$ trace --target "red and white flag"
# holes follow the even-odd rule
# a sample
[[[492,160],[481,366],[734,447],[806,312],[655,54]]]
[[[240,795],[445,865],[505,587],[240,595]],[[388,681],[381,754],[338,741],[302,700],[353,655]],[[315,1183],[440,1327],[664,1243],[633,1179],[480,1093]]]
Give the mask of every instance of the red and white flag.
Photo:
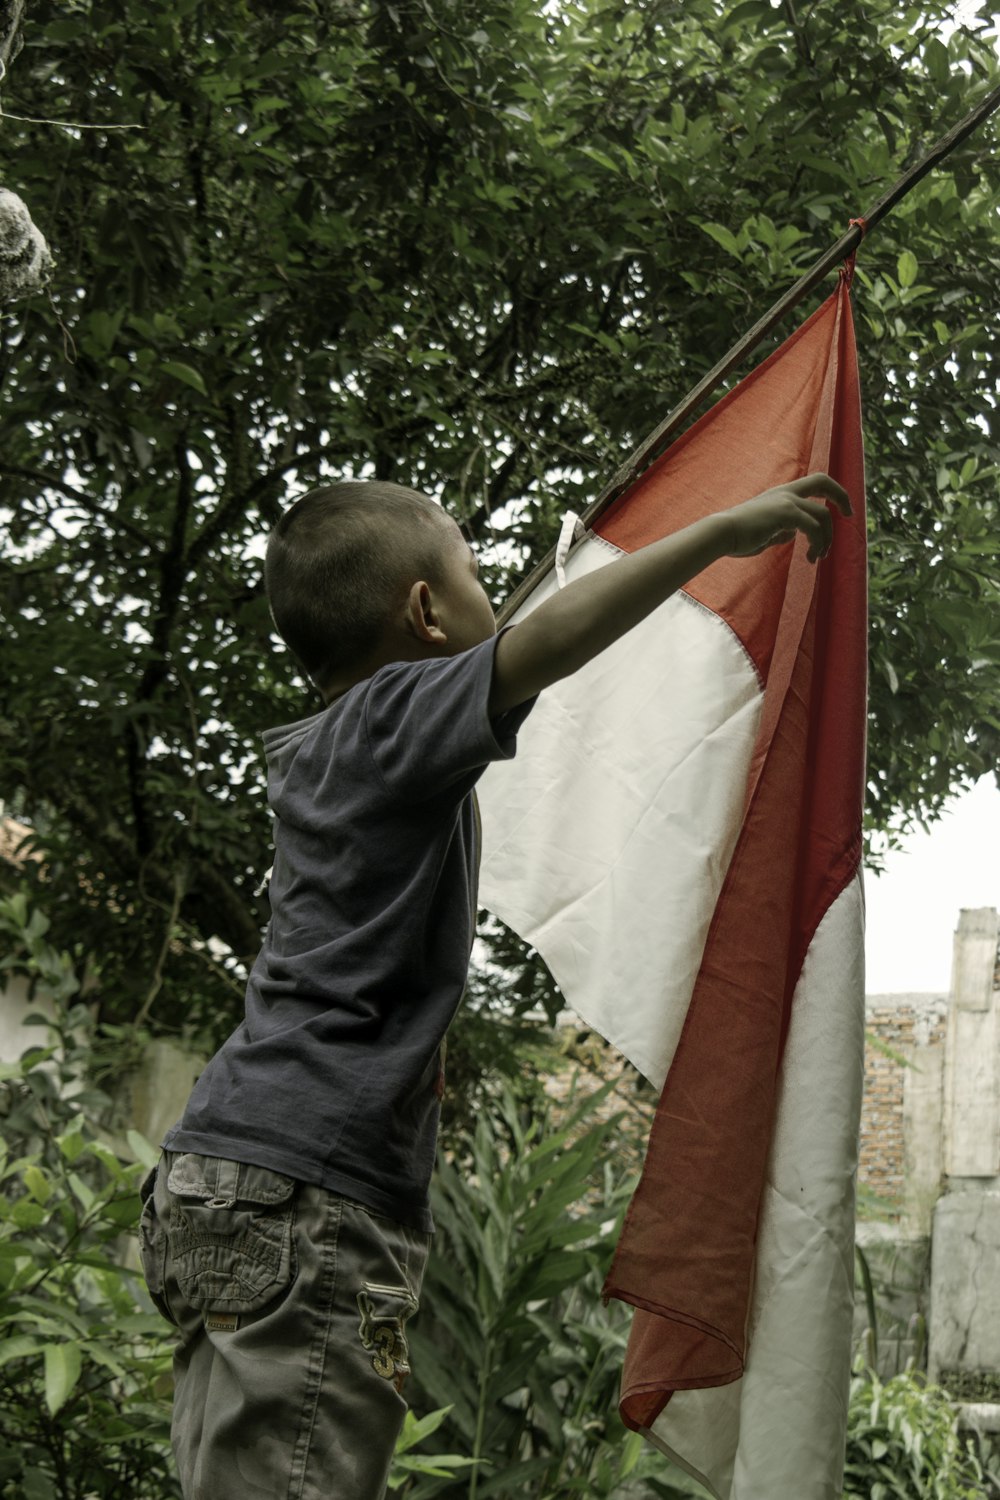
[[[836,292],[769,358],[690,429],[602,516],[566,562],[566,577],[578,577],[715,511],[812,472],[828,471],[851,495],[853,516],[834,515],[833,550],[817,567],[807,563],[805,538],[748,559],[722,558],[581,671],[545,691],[520,733],[517,758],[490,768],[479,785],[484,834],[481,899],[543,955],[570,1005],[662,1091],[645,1161],[604,1291],[636,1307],[622,1384],[621,1415],[724,1500],[835,1500],[842,1486],[852,1332],[855,1176],[863,1069],[863,897],[860,871],[866,701],[866,533],[860,403],[847,274]],[[523,618],[560,584],[551,574],[521,607]]]

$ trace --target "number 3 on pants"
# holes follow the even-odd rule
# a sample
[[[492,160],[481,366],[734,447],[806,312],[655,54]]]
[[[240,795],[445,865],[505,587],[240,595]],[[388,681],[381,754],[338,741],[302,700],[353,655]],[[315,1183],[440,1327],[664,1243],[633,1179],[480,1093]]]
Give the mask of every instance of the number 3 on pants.
[[[356,1295],[360,1316],[359,1334],[363,1349],[372,1351],[372,1367],[379,1376],[392,1381],[397,1391],[401,1391],[404,1381],[410,1372],[405,1326],[407,1320],[417,1308],[417,1303],[408,1287],[391,1287],[366,1282],[362,1291]]]

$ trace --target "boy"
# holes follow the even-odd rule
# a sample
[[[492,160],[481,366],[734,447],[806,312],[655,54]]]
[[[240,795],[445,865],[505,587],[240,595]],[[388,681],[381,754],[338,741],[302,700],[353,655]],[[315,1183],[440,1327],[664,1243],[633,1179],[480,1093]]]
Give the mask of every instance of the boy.
[[[453,520],[425,496],[395,485],[348,483],[312,491],[282,516],[269,541],[265,572],[274,623],[323,694],[326,707],[314,717],[264,734],[275,835],[269,931],[248,983],[245,1020],[208,1064],[143,1191],[141,1242],[146,1280],[155,1303],[177,1329],[173,1443],[187,1500],[381,1500],[405,1408],[406,1320],[415,1311],[433,1225],[427,1205],[443,1080],[441,1044],[462,995],[474,932],[478,847],[473,786],[490,760],[514,755],[517,732],[541,689],[576,670],[719,556],[754,554],[805,532],[813,563],[832,545],[832,518],[824,499],[850,514],[848,495],[827,475],[811,475],[709,518],[568,585],[499,637],[472,553]]]

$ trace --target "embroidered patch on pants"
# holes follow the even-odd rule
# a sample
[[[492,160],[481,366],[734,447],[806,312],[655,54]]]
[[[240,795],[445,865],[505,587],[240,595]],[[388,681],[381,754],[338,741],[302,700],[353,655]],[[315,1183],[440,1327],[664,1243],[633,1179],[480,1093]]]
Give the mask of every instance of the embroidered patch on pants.
[[[360,1316],[359,1332],[362,1348],[372,1351],[372,1367],[379,1376],[392,1382],[400,1392],[410,1370],[405,1332],[405,1322],[418,1307],[408,1287],[390,1287],[366,1283],[363,1290],[356,1295]]]
[[[204,1326],[208,1332],[235,1332],[239,1326],[239,1315],[234,1313],[227,1313],[211,1311],[204,1314]]]

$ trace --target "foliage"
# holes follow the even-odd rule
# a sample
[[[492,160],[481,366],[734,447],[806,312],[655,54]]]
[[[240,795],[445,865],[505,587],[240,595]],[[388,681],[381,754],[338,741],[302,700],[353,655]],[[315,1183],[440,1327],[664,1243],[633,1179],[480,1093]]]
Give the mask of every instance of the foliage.
[[[138,1218],[138,1183],[154,1153],[134,1131],[129,1139],[141,1160],[128,1164],[108,1147],[90,1122],[108,1101],[84,1082],[92,1024],[87,1008],[78,1003],[63,1006],[49,1047],[31,1049],[19,1063],[0,1066],[0,1114],[3,1120],[0,1180],[0,1495],[18,1500],[160,1500],[179,1493],[169,1467],[169,1351],[161,1318],[151,1311],[139,1277],[120,1263],[120,1242]],[[68,959],[45,944],[45,918],[28,912],[22,896],[0,903],[0,931],[9,946],[4,969],[44,977],[49,988],[71,995],[76,983]]]
[[[411,1330],[415,1369],[409,1399],[424,1416],[409,1415],[394,1460],[390,1487],[405,1500],[425,1500],[446,1490],[477,1500],[505,1500],[529,1492],[543,1500],[644,1494],[673,1500],[705,1493],[620,1424],[615,1407],[629,1314],[619,1303],[602,1306],[599,1289],[635,1178],[622,1175],[623,1116],[606,1117],[611,1084],[556,1113],[533,1078],[527,1052],[518,1088],[496,1081],[482,1096],[478,1126],[461,1165],[443,1157],[433,1194],[438,1230],[426,1276],[421,1314]],[[0,1496],[28,1500],[159,1500],[178,1493],[169,1457],[170,1337],[124,1253],[138,1216],[137,1182],[154,1153],[134,1132],[129,1139],[141,1162],[126,1164],[102,1139],[109,1100],[87,1081],[94,1052],[94,1016],[80,1001],[72,960],[48,943],[45,919],[21,897],[0,901],[5,972],[38,980],[59,997],[51,1044],[0,1070],[0,1185]],[[852,1385],[845,1500],[889,1500],[893,1496],[972,1500],[982,1471],[958,1439],[948,1397],[911,1370],[884,1383],[859,1362]],[[877,1326],[872,1276],[860,1268],[873,1328]],[[417,1451],[436,1433],[444,1453]]]
[[[871,1496],[946,1497],[950,1500],[1000,1494],[1000,1471],[988,1435],[976,1440],[956,1429],[956,1404],[977,1397],[956,1387],[948,1371],[938,1371],[939,1383],[930,1383],[923,1371],[926,1360],[927,1322],[921,1306],[929,1270],[929,1244],[923,1255],[894,1246],[887,1263],[877,1242],[866,1252],[856,1245],[856,1285],[863,1297],[868,1322],[857,1355],[851,1387],[845,1500]],[[901,1319],[895,1305],[901,1288],[910,1296],[917,1292],[918,1310]]]
[[[19,1063],[0,1065],[0,1117],[5,1125],[0,1150],[0,1489],[0,1496],[16,1500],[164,1500],[180,1494],[169,1454],[172,1334],[158,1313],[152,1313],[136,1264],[135,1232],[139,1212],[138,1183],[159,1154],[134,1130],[127,1137],[139,1160],[125,1163],[101,1138],[112,1101],[90,1082],[102,1053],[90,1010],[75,999],[79,986],[71,959],[47,943],[48,919],[20,893],[0,901],[1,972],[39,982],[55,1008],[55,1020],[39,1015],[51,1030],[51,1046],[30,1048]],[[446,1408],[418,1419],[408,1411],[394,1461],[390,1487],[397,1488],[412,1474],[452,1474],[469,1465],[465,1458],[415,1452],[448,1416]]]
[[[574,1496],[704,1496],[706,1492],[635,1435],[626,1435],[616,1415],[618,1381],[628,1330],[629,1311],[615,1303],[603,1308],[599,1290],[633,1180],[619,1178],[620,1117],[594,1122],[602,1098],[597,1093],[559,1123],[506,1086],[483,1113],[468,1166],[459,1173],[447,1159],[440,1163],[433,1204],[438,1230],[427,1273],[421,1313],[412,1330],[416,1389],[421,1403],[452,1407],[442,1433],[450,1452],[482,1460],[482,1471],[472,1480],[425,1478],[401,1489],[406,1500],[427,1500],[438,1493],[460,1493],[469,1500],[511,1500],[527,1492],[543,1500]],[[859,1354],[851,1384],[844,1500],[981,1500],[984,1476],[970,1443],[957,1432],[955,1409],[945,1392],[914,1368],[883,1382]],[[873,1276],[859,1255],[859,1274],[873,1330],[878,1327]]]
[[[634,1179],[622,1178],[616,1149],[620,1117],[599,1118],[609,1085],[572,1106],[557,1123],[528,1090],[504,1085],[481,1115],[467,1167],[460,1171],[445,1155],[440,1158],[432,1199],[437,1231],[424,1283],[421,1312],[411,1331],[417,1404],[451,1408],[441,1431],[449,1450],[478,1462],[464,1490],[470,1500],[507,1500],[528,1493],[543,1500],[582,1494],[592,1498],[626,1494],[626,1484],[642,1479],[648,1493],[670,1497],[698,1493],[637,1435],[627,1435],[617,1415],[618,1383],[630,1315],[619,1303],[603,1306],[599,1291]],[[426,1477],[402,1490],[406,1500],[423,1500],[451,1487],[452,1482]]]
[[[86,928],[102,956],[101,1015],[219,1039],[239,1017],[243,975],[267,915],[259,881],[269,858],[259,731],[316,706],[270,628],[260,586],[260,539],[286,501],[321,479],[370,474],[416,484],[443,499],[484,553],[495,598],[552,542],[562,511],[591,499],[649,428],[903,166],[981,98],[995,69],[988,7],[946,36],[947,3],[900,7],[881,0],[803,7],[757,0],[574,0],[548,7],[531,0],[297,0],[279,8],[221,0],[34,0],[3,94],[6,184],[27,196],[59,262],[51,294],[13,306],[0,320],[0,503],[10,519],[0,558],[7,650],[0,718],[0,788],[47,852],[48,908],[61,945]],[[861,249],[857,287],[872,513],[871,821],[930,816],[950,789],[995,765],[999,751],[996,527],[998,195],[1000,167],[991,123],[915,190]]]
[[[978,1500],[982,1500],[984,1476],[969,1439],[961,1439],[957,1430],[955,1412],[944,1391],[928,1382],[917,1370],[906,1371],[884,1383],[859,1360],[852,1380],[844,1500]]]
[[[412,1475],[419,1474],[449,1478],[463,1470],[474,1466],[473,1461],[456,1455],[415,1455],[410,1451],[438,1429],[450,1411],[451,1407],[444,1407],[418,1420],[410,1409],[406,1412],[404,1426],[397,1443],[388,1483],[389,1490],[398,1490]]]
[[[482,1110],[487,1109],[501,1079],[526,1074],[526,1061],[535,1046],[550,1047],[556,1010],[549,1011],[543,1019],[535,1008],[528,1014],[521,983],[535,994],[535,976],[556,995],[558,1010],[564,1003],[543,963],[530,956],[496,920],[489,920],[489,930],[499,938],[499,943],[491,940],[488,961],[480,953],[470,968],[464,1000],[448,1032],[446,1061],[447,1085],[441,1107],[440,1140],[448,1151],[464,1155]]]

